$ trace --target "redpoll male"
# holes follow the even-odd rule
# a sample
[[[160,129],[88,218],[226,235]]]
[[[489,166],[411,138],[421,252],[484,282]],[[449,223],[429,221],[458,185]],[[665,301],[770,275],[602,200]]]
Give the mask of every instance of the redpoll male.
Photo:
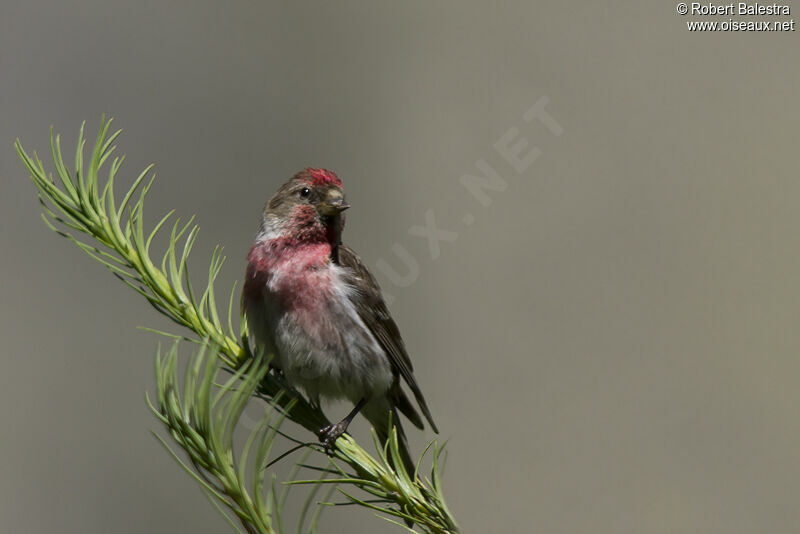
[[[397,327],[387,309],[377,282],[354,251],[340,242],[345,220],[343,211],[350,207],[345,201],[341,181],[331,170],[307,168],[283,184],[265,206],[255,240],[250,250],[242,300],[252,348],[274,356],[269,365],[280,370],[289,384],[304,390],[312,402],[318,405],[321,398],[347,398],[356,406],[342,421],[318,430],[320,441],[329,449],[360,410],[373,426],[383,443],[390,433],[390,419],[397,428],[401,452],[406,469],[413,468],[397,411],[401,412],[418,428],[423,429],[422,419],[401,387],[402,377],[432,429],[438,431],[413,373],[412,365]]]

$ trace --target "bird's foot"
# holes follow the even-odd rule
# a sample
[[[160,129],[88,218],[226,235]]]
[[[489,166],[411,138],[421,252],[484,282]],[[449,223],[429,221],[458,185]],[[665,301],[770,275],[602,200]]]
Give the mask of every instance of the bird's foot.
[[[319,440],[327,452],[330,452],[336,441],[347,429],[348,424],[344,421],[338,423],[329,425],[320,429],[317,433]]]

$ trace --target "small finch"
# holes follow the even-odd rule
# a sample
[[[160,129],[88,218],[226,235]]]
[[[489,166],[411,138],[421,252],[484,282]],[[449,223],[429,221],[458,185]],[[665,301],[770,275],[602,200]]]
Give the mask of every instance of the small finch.
[[[345,201],[341,181],[331,170],[307,168],[283,184],[265,206],[255,240],[249,252],[242,302],[253,348],[273,355],[270,365],[281,371],[290,385],[303,389],[313,403],[318,405],[321,398],[348,399],[356,406],[342,421],[318,430],[319,441],[330,448],[360,410],[373,426],[383,443],[390,433],[390,419],[397,428],[401,452],[406,469],[414,469],[396,410],[401,412],[418,428],[423,429],[423,421],[401,386],[401,376],[434,432],[438,431],[413,373],[413,368],[397,326],[390,315],[375,279],[355,252],[340,241],[345,221],[343,211],[350,207]]]

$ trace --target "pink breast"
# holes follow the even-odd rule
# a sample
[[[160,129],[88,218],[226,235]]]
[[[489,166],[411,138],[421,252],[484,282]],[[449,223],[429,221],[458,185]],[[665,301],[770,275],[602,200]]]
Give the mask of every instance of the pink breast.
[[[248,256],[247,278],[244,290],[245,298],[267,298],[274,299],[282,310],[296,320],[307,334],[325,343],[338,339],[330,319],[332,301],[337,293],[336,286],[339,281],[330,264],[331,246],[327,243],[315,243],[289,247],[281,246],[254,245]]]

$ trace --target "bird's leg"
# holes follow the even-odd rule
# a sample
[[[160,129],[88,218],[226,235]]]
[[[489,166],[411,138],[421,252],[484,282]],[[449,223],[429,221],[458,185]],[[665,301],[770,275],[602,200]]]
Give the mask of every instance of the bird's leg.
[[[268,373],[272,373],[275,376],[283,377],[283,372],[281,368],[276,366],[269,362],[268,367]]]
[[[367,398],[362,398],[355,406],[351,412],[339,422],[322,428],[317,432],[320,442],[322,443],[326,450],[330,450],[333,446],[335,442],[347,429],[351,422],[361,409],[367,402]]]

